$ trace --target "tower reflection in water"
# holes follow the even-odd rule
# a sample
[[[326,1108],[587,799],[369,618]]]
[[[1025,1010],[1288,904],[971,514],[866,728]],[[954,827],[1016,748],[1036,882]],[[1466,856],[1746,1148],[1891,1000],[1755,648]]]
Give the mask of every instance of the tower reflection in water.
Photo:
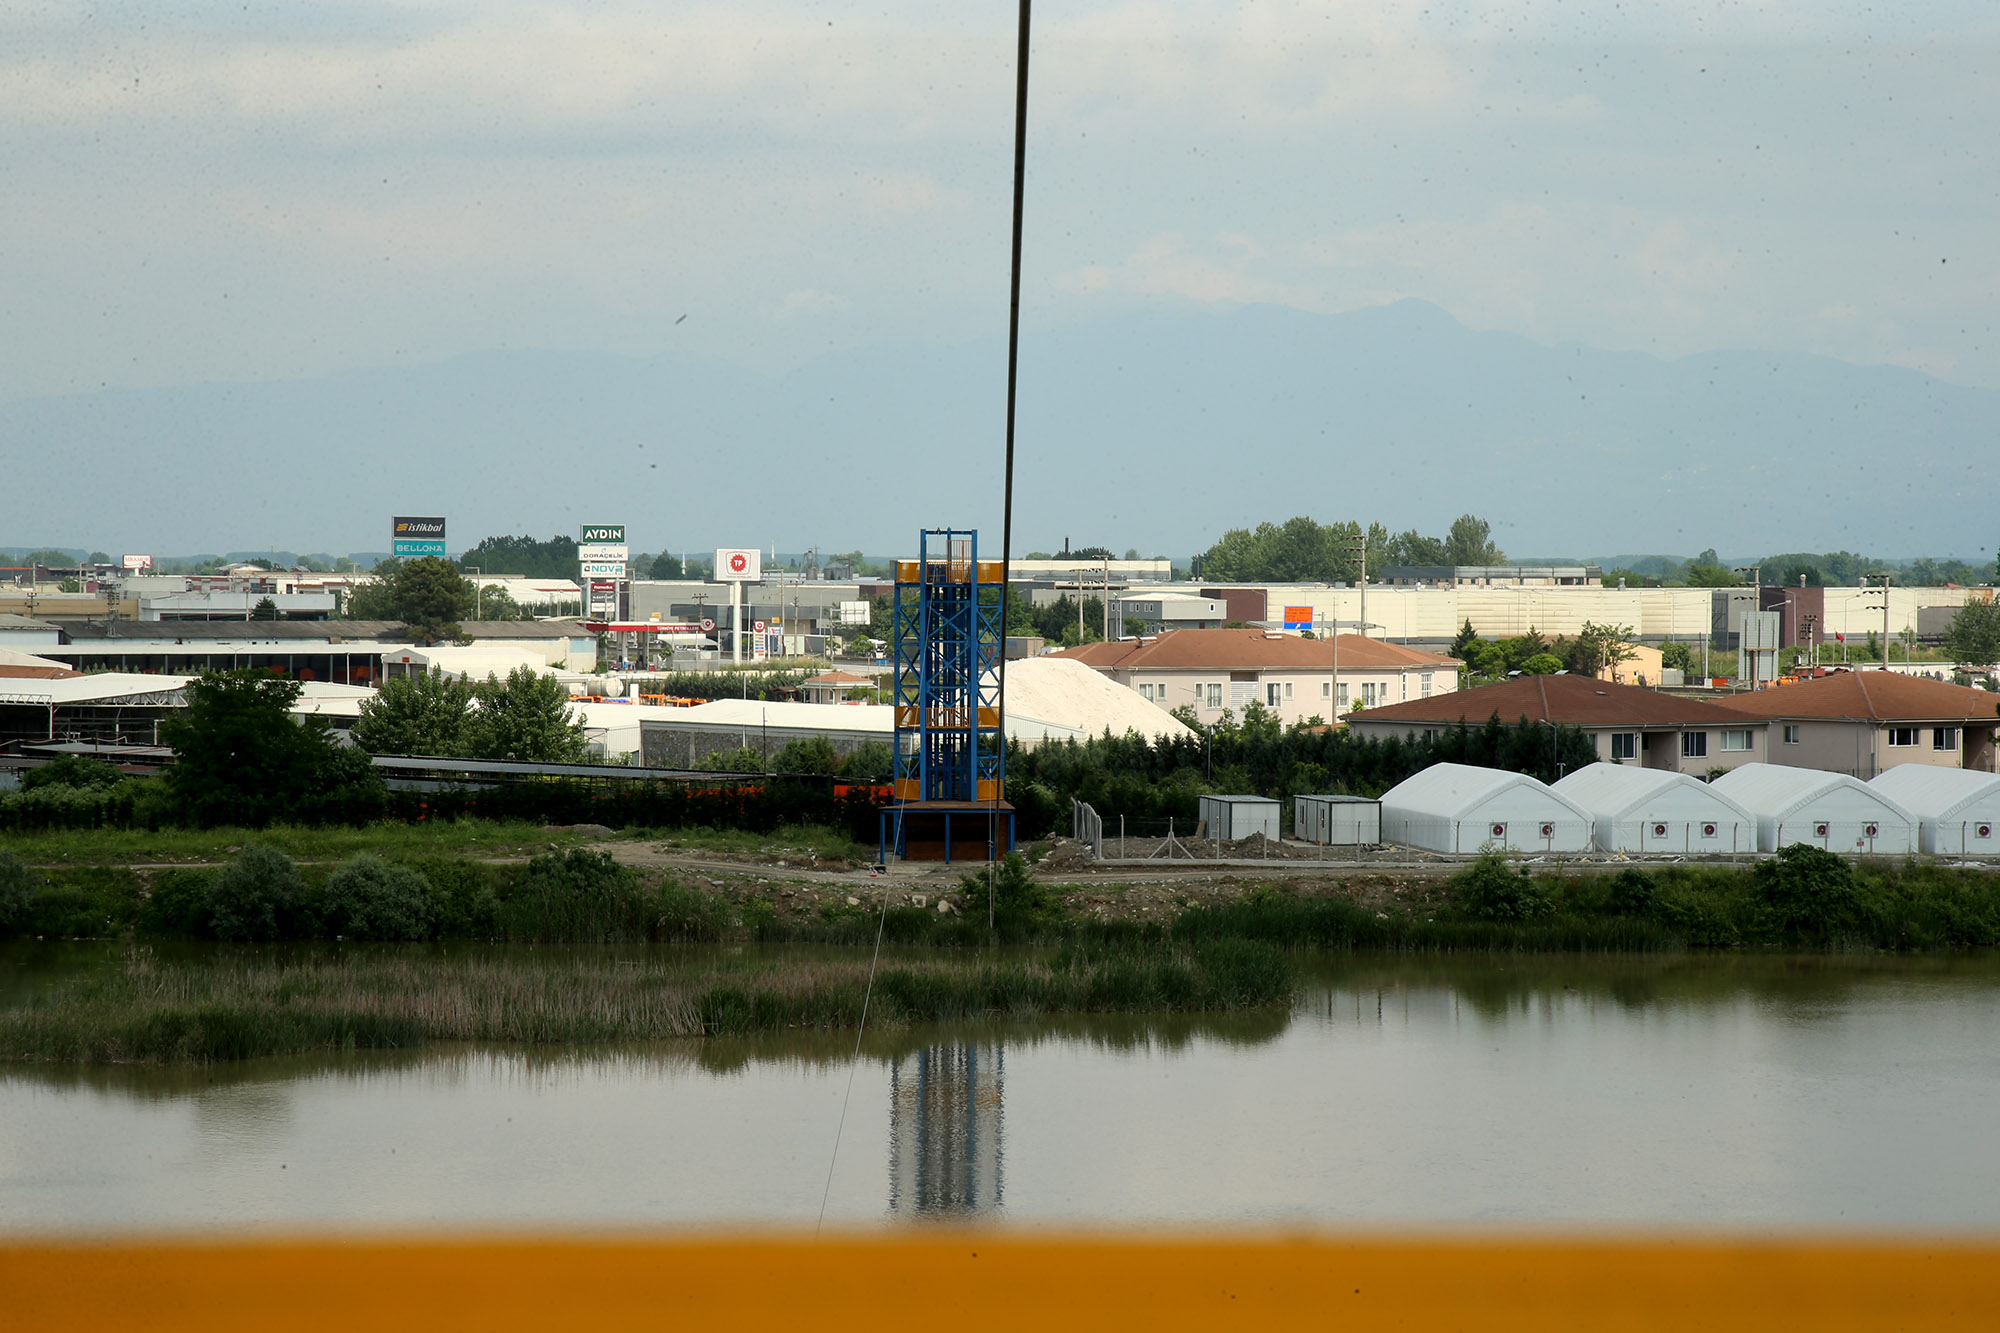
[[[1003,1116],[1004,1048],[998,1045],[940,1044],[896,1058],[891,1065],[889,1213],[938,1217],[964,1216],[998,1209],[1003,1204]]]

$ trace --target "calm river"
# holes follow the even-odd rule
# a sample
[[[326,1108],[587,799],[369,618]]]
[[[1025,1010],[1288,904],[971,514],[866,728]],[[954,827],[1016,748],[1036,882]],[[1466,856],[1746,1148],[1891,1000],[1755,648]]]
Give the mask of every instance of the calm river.
[[[1074,1020],[871,1035],[855,1063],[852,1034],[576,1052],[487,1048],[289,1059],[196,1070],[0,1068],[0,1229],[436,1227],[813,1224],[852,1079],[826,1217],[846,1226],[955,1216],[1031,1224],[1410,1225],[1633,1224],[1723,1228],[2000,1229],[2000,957],[1945,959],[1538,959],[1501,962],[1351,958],[1308,964],[1309,983],[1293,1012],[1216,1020]],[[19,952],[0,960],[0,1004],[14,1002],[35,979]]]

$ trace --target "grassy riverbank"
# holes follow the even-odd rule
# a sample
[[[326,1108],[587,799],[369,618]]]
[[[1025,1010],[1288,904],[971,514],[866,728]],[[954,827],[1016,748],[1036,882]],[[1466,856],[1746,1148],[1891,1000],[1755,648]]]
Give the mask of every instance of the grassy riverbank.
[[[861,1021],[869,958],[796,960],[767,954],[691,962],[665,958],[612,962],[594,953],[458,954],[412,946],[290,957],[262,950],[177,962],[137,945],[118,966],[52,983],[0,1015],[0,1060],[74,1064],[202,1062],[333,1049],[408,1048],[435,1041],[573,1044],[735,1035],[787,1029],[853,1028]],[[1288,1004],[1293,992],[1292,970],[1275,948],[1233,941],[1199,946],[1071,947],[1028,960],[953,955],[884,965],[876,975],[867,1020],[871,1029],[992,1017],[1031,1018],[1059,1014],[1211,1012]]]

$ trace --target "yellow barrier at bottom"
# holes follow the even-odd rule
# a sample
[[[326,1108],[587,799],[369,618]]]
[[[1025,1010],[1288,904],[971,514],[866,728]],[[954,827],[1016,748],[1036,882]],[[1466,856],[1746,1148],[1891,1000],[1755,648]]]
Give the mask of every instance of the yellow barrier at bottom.
[[[878,1236],[624,1239],[24,1241],[0,1244],[0,1303],[8,1329],[254,1329],[737,1328],[828,1330],[936,1326],[959,1332],[1054,1327],[1224,1328],[1273,1326],[1475,1330],[1626,1329],[1927,1329],[1991,1327],[2000,1316],[2000,1243],[1941,1240],[1612,1240],[1113,1238],[941,1230]]]

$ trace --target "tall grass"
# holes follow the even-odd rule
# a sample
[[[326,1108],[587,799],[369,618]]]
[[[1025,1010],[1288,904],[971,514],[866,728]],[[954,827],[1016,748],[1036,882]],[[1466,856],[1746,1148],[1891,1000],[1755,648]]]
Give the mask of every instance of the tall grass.
[[[242,954],[212,965],[166,963],[147,948],[134,948],[121,967],[51,988],[0,1016],[0,1059],[77,1064],[213,1061],[334,1049],[413,1047],[433,1040],[573,1044],[743,1034],[780,1029],[853,1027],[859,1022],[867,983],[867,959],[692,962],[661,958],[608,966],[600,953],[451,957],[420,949],[385,948],[287,960],[267,954]],[[1063,953],[1029,960],[949,959],[892,965],[878,976],[868,1023],[888,1027],[980,1017],[1088,1013],[1210,1012],[1289,1003],[1292,972],[1274,949],[1237,942],[1213,947]]]
[[[42,866],[85,865],[127,866],[174,863],[218,863],[230,859],[241,846],[253,841],[275,847],[300,861],[337,861],[365,851],[391,860],[440,855],[515,857],[583,843],[581,835],[543,827],[530,821],[441,820],[418,825],[384,822],[363,828],[274,826],[266,829],[97,829],[5,834],[5,845],[30,864]]]

